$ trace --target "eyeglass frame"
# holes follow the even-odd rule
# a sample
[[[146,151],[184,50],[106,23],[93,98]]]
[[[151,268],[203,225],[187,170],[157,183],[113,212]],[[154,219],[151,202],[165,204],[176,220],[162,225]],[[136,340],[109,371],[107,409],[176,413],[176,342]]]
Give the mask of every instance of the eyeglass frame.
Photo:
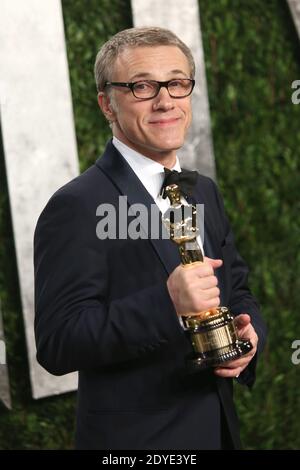
[[[194,79],[186,78],[178,78],[176,79],[174,78],[166,81],[148,80],[140,80],[133,82],[108,82],[110,81],[105,82],[104,87],[109,86],[116,86],[125,87],[130,89],[134,97],[139,100],[147,100],[155,98],[159,93],[162,87],[166,88],[168,92],[170,97],[174,99],[181,99],[190,96],[193,90],[195,85],[195,81]],[[137,97],[134,93],[134,87],[137,83],[141,83],[144,82],[153,82],[159,85],[156,94],[152,96],[147,98]],[[175,96],[171,95],[171,94],[168,87],[169,83],[178,80],[187,80],[192,84],[190,92],[186,95],[182,96]]]

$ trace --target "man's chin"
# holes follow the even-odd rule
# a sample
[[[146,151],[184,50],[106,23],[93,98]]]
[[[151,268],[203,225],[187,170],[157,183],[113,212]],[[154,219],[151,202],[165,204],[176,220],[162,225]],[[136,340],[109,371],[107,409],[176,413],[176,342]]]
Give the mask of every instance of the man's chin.
[[[177,138],[165,140],[161,139],[156,140],[152,139],[146,143],[136,141],[134,142],[127,142],[127,145],[142,154],[150,158],[160,157],[167,156],[174,154],[182,147],[184,142],[183,139],[179,139]]]
[[[175,151],[175,152],[180,149],[183,145],[183,142],[173,142],[168,145],[166,144],[160,146],[157,150],[161,153],[167,153]]]
[[[179,138],[178,134],[176,135],[170,136],[166,136],[167,138],[162,137],[158,136],[160,138],[153,140],[153,148],[154,148],[159,151],[163,152],[167,151],[166,152],[179,149],[183,146],[184,142],[184,138]]]

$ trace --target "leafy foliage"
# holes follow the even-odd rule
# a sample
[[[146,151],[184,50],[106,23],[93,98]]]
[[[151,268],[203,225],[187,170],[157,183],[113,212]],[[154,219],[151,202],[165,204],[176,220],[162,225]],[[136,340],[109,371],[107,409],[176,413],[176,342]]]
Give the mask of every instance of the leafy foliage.
[[[291,103],[291,83],[300,76],[299,43],[287,6],[283,2],[271,1],[267,5],[258,1],[231,1],[207,2],[199,0],[205,55],[218,181],[224,197],[227,211],[234,228],[238,247],[250,266],[251,272],[250,282],[253,291],[259,300],[269,329],[268,343],[258,369],[257,382],[252,393],[236,386],[236,396],[242,428],[243,441],[246,447],[258,449],[300,448],[299,427],[300,399],[299,378],[300,366],[292,365],[291,358],[293,340],[300,338],[300,331],[297,311],[300,299],[299,252],[299,149],[300,143],[299,120],[300,107]]]

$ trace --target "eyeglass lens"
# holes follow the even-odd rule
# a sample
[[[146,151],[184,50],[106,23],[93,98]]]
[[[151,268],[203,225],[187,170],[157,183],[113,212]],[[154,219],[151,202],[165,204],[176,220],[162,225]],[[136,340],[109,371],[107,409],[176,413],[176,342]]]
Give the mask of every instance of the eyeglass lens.
[[[158,82],[154,81],[139,81],[134,84],[132,90],[135,96],[139,98],[148,98],[153,97],[157,95],[161,87],[167,86],[169,93],[171,97],[182,97],[187,96],[190,94],[193,84],[193,82],[188,79],[176,79],[168,82],[167,85],[162,85]]]

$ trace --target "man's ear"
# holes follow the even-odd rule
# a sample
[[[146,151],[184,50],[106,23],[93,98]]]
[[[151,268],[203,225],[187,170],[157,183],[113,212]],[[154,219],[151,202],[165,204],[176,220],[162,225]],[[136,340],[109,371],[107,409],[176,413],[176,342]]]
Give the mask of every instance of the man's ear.
[[[112,106],[110,97],[105,93],[103,92],[99,92],[97,97],[99,106],[107,120],[111,123],[115,121],[116,117],[115,113]]]

